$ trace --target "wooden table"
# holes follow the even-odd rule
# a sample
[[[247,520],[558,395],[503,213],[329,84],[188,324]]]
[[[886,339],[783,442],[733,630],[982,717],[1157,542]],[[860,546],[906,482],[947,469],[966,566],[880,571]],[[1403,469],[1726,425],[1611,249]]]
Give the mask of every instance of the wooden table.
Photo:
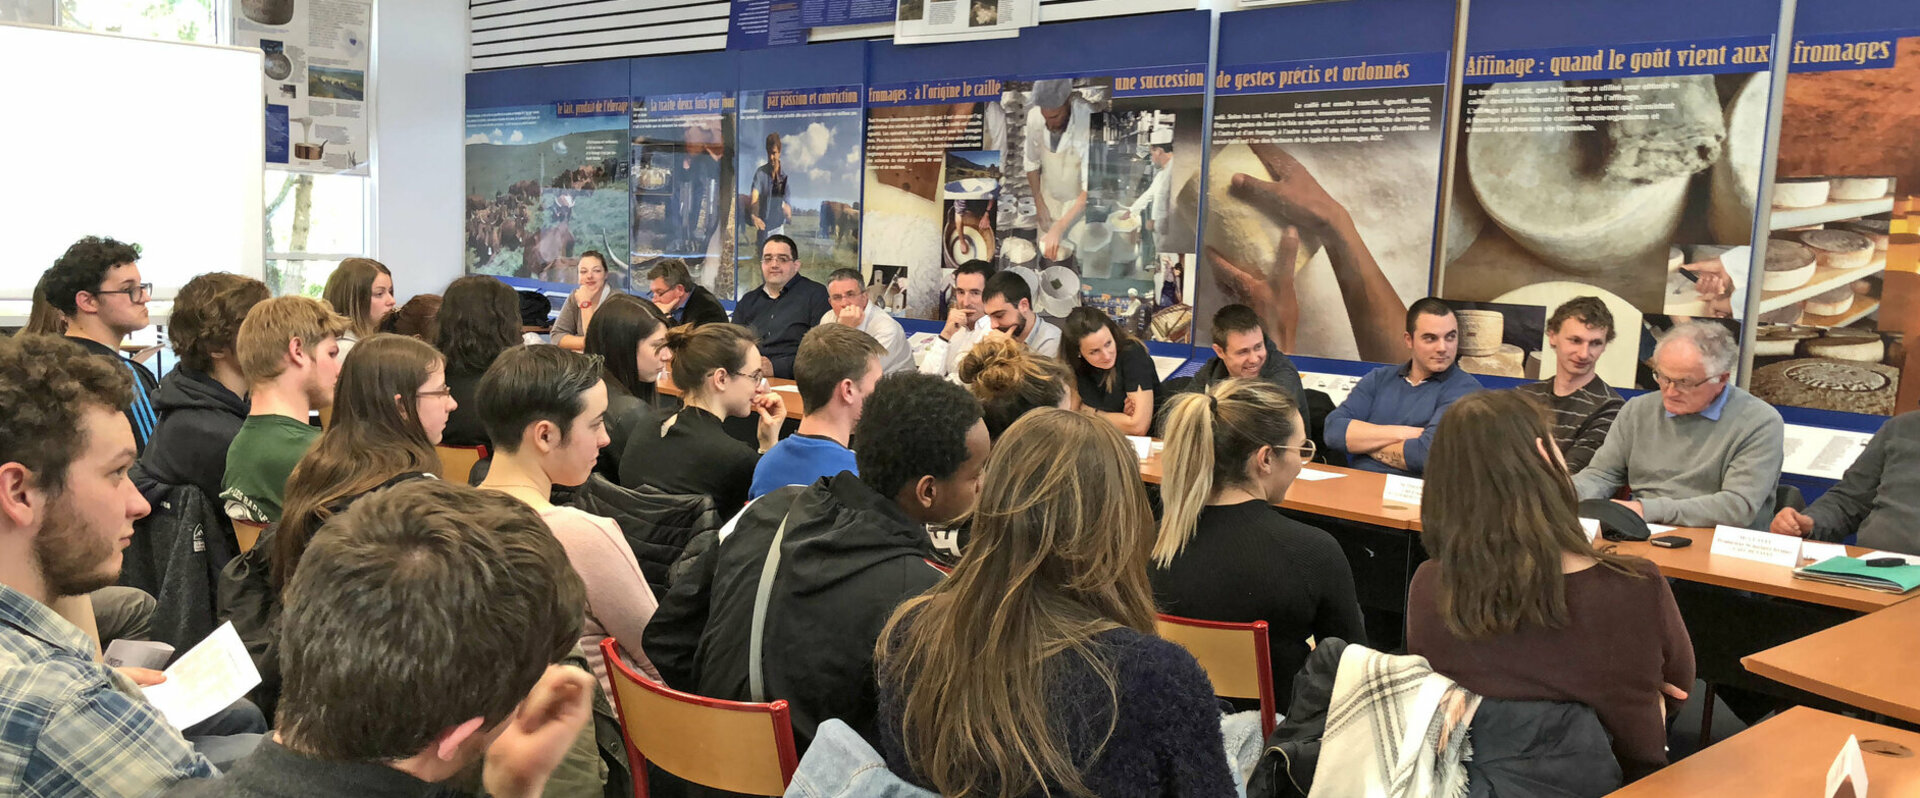
[[[1794,578],[1790,568],[1737,558],[1710,554],[1715,530],[1700,528],[1681,528],[1669,533],[1690,538],[1695,542],[1689,547],[1677,549],[1655,547],[1646,542],[1614,542],[1619,553],[1643,557],[1657,564],[1664,575],[1684,580],[1865,613],[1870,613],[1899,603],[1908,597]],[[1871,550],[1848,546],[1848,554],[1857,556]]]
[[[1902,601],[1892,607],[1741,659],[1742,664],[1754,673],[1815,694],[1909,722],[1920,723],[1920,601]],[[1869,790],[1878,795],[1881,789],[1876,782]],[[1874,593],[1898,600],[1908,597]]]
[[[1312,481],[1296,478],[1281,506],[1287,509],[1397,530],[1420,531],[1419,507],[1384,503],[1385,475],[1356,469],[1312,463],[1307,470],[1339,474],[1341,478]],[[1161,453],[1155,452],[1141,464],[1142,479],[1150,484],[1160,484],[1162,478]]]
[[[1850,734],[1862,743],[1870,796],[1920,796],[1920,742],[1920,735],[1805,707],[1793,707],[1732,737],[1684,759],[1612,794],[1613,798],[1721,798],[1817,798],[1824,794],[1826,772]],[[1903,746],[1908,753],[1905,759],[1871,751],[1881,742]]]
[[[781,398],[786,406],[788,421],[796,421],[805,417],[805,409],[794,380],[785,378],[769,377],[767,379],[772,393]],[[681,395],[679,388],[671,382],[670,374],[663,373],[660,381],[656,383],[656,389],[659,393],[677,397]]]

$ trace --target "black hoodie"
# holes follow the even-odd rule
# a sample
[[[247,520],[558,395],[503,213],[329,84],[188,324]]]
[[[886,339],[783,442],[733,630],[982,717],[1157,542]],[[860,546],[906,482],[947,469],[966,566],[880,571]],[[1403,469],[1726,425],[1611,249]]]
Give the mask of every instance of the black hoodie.
[[[776,530],[786,515],[787,526],[765,620],[762,661],[767,700],[787,699],[797,746],[804,753],[821,721],[837,717],[871,740],[876,731],[877,695],[872,655],[881,629],[900,602],[924,592],[942,578],[927,561],[934,553],[926,529],[849,471],[808,485],[781,488],[751,503],[732,525],[733,531],[716,545],[692,554],[646,628],[642,646],[669,686],[712,698],[751,701],[748,668],[750,627],[760,576]]]
[[[136,485],[150,502],[157,501],[169,486],[191,484],[199,487],[210,501],[218,501],[229,447],[249,412],[250,401],[231,392],[209,375],[182,366],[174,369],[160,383],[152,401],[160,420],[133,473]]]

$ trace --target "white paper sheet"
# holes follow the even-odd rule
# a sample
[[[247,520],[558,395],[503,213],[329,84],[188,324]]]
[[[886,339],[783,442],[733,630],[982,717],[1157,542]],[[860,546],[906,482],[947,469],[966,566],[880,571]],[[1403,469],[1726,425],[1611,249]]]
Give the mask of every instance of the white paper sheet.
[[[143,689],[146,699],[156,707],[173,727],[180,730],[198,723],[231,705],[262,680],[231,622],[224,624],[165,671],[166,681]]]
[[[1305,481],[1317,481],[1343,478],[1346,474],[1303,468],[1297,477],[1297,479]]]

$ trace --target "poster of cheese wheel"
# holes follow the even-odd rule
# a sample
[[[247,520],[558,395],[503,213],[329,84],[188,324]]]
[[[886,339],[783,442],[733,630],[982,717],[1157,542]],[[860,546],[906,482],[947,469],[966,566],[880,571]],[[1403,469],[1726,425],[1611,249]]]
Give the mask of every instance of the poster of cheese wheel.
[[[1767,228],[1769,268],[1763,287],[1750,390],[1774,404],[1884,416],[1911,409],[1920,401],[1920,365],[1911,358],[1909,344],[1920,331],[1920,212],[1920,76],[1920,20],[1893,5],[1859,0],[1801,0],[1797,13],[1779,132],[1778,159]]]
[[[1428,293],[1445,126],[1448,45],[1454,21],[1454,4],[1429,0],[1356,0],[1349,2],[1235,12],[1222,18],[1205,188],[1184,186],[1176,199],[1176,219],[1204,203],[1195,341],[1210,341],[1211,313],[1228,304],[1245,304],[1259,315],[1272,342],[1287,354],[1379,362],[1407,360],[1402,330],[1406,306]],[[1277,51],[1299,56],[1275,62]],[[1394,19],[1390,27],[1367,22]]]
[[[1780,5],[1770,0],[1717,0],[1679,5],[1645,0],[1575,5],[1491,0],[1472,6],[1464,71],[1461,121],[1446,208],[1438,285],[1448,300],[1529,304],[1548,312],[1575,297],[1592,296],[1610,308],[1616,337],[1594,370],[1611,387],[1654,389],[1646,358],[1654,338],[1679,321],[1694,319],[1738,320],[1744,316],[1750,282],[1765,260],[1753,254],[1754,205],[1766,143],[1767,80]],[[1545,357],[1540,378],[1553,376],[1557,363]]]

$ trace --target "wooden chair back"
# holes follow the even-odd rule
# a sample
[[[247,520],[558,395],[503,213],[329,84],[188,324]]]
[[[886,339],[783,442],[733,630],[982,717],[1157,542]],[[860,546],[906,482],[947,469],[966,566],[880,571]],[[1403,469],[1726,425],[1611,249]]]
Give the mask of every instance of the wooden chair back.
[[[646,762],[650,761],[666,771],[695,784],[730,792],[772,796],[783,795],[798,763],[787,702],[749,703],[711,699],[680,692],[646,678],[622,661],[616,641],[608,637],[601,644],[633,772],[635,798],[647,798]]]
[[[489,451],[486,446],[460,446],[438,445],[436,449],[441,463],[442,471],[438,476],[443,480],[464,485],[469,483],[470,474],[477,463],[487,458]]]
[[[243,554],[249,552],[257,543],[267,525],[236,519],[230,519],[234,531],[239,553]]]
[[[1216,695],[1230,698],[1259,699],[1263,737],[1272,733],[1277,712],[1269,643],[1269,630],[1267,622],[1237,623],[1207,621],[1160,614],[1156,626],[1161,637],[1184,646],[1208,674]]]

